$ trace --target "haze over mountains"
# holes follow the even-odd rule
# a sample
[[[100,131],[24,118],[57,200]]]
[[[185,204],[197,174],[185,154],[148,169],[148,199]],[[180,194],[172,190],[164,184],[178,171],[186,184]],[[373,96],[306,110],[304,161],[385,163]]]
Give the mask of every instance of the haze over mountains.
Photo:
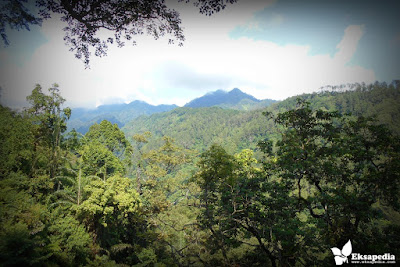
[[[115,122],[119,127],[123,127],[126,123],[139,116],[144,115],[150,115],[154,113],[169,111],[179,106],[173,105],[159,105],[157,106],[151,105],[143,101],[136,100],[128,104],[119,104],[103,105],[98,107],[94,109],[76,108],[72,110],[72,114],[67,126],[69,130],[75,128],[79,132],[83,134],[87,132],[90,126],[95,123],[98,123],[105,119],[108,120],[114,124]]]
[[[120,128],[132,120],[142,115],[150,115],[155,113],[166,112],[174,109],[178,107],[177,105],[159,105],[155,106],[142,101],[136,100],[128,104],[121,104],[103,105],[93,109],[77,108],[73,109],[72,115],[68,123],[68,129],[75,129],[82,134],[86,133],[91,125],[95,123],[98,123],[105,119],[117,124]],[[185,107],[194,108],[199,108],[217,106],[225,109],[244,110],[252,110],[265,107],[278,101],[269,99],[261,100],[243,92],[239,88],[235,88],[227,93],[227,91],[219,90],[205,94],[204,96],[194,99],[185,105]]]

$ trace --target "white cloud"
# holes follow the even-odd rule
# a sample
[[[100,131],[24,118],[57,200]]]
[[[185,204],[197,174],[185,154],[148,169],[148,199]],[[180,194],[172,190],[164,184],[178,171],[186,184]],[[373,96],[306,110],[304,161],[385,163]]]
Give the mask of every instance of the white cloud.
[[[336,46],[339,50],[334,57],[327,55],[309,55],[310,47],[294,45],[281,46],[267,41],[257,41],[247,38],[231,40],[228,33],[238,25],[249,24],[255,11],[262,9],[274,1],[255,1],[253,5],[244,5],[245,0],[238,3],[211,17],[199,15],[195,8],[190,9],[185,6],[181,13],[186,36],[186,41],[183,47],[168,45],[165,39],[156,41],[144,36],[137,37],[138,45],[133,47],[128,45],[123,48],[110,47],[107,58],[92,58],[91,69],[84,69],[83,63],[75,58],[64,44],[63,39],[62,25],[53,21],[45,22],[41,30],[48,40],[46,44],[42,45],[22,67],[11,64],[5,69],[0,70],[0,85],[4,87],[3,96],[13,103],[25,98],[31,91],[36,83],[41,83],[46,90],[53,82],[59,83],[63,95],[71,106],[92,106],[107,103],[111,99],[128,102],[138,99],[154,104],[174,104],[182,105],[208,91],[220,89],[228,90],[237,87],[259,98],[283,99],[289,96],[313,91],[322,86],[361,81],[371,82],[375,80],[374,72],[359,66],[347,66],[363,33],[362,26],[351,25],[345,30],[343,40]]]
[[[336,48],[340,50],[335,54],[335,59],[339,61],[341,64],[345,64],[349,62],[353,56],[357,49],[358,44],[361,38],[364,34],[364,25],[349,25],[345,30],[344,36],[340,43],[339,43]]]

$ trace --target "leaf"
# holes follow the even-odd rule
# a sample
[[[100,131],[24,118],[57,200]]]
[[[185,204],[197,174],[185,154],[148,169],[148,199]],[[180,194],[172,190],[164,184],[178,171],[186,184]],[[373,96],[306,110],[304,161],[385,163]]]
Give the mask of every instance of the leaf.
[[[332,248],[331,249],[334,256],[341,256],[342,254],[340,250],[341,249],[339,249],[336,247]]]
[[[347,256],[345,257],[349,256],[352,252],[352,247],[350,239],[343,247],[342,250],[342,255]]]

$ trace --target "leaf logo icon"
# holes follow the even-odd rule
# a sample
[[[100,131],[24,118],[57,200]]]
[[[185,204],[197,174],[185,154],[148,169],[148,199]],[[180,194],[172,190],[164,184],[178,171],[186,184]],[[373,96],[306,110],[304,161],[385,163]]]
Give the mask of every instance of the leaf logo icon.
[[[345,262],[348,263],[347,255],[348,257],[351,253],[352,251],[352,247],[350,239],[343,247],[342,250],[338,249],[337,247],[331,248],[332,253],[333,253],[336,265],[341,265]]]

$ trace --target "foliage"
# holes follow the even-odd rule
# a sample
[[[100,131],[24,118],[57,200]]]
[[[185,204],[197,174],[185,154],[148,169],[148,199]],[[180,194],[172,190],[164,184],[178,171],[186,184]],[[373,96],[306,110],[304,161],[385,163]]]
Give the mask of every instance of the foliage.
[[[376,84],[369,89],[334,94],[327,92],[313,95],[314,102],[299,99],[290,107],[291,99],[266,109],[264,115],[259,111],[244,112],[213,107],[196,109],[184,108],[153,116],[155,132],[141,131],[126,137],[116,124],[106,121],[93,125],[84,137],[74,130],[63,135],[69,114],[57,86],[53,86],[47,96],[37,85],[29,97],[30,106],[20,113],[0,106],[0,152],[3,157],[0,166],[0,260],[4,266],[247,266],[330,266],[334,261],[330,248],[341,247],[350,239],[354,247],[363,254],[399,254],[400,212],[399,194],[400,188],[400,139],[396,132],[395,118],[387,120],[397,107],[390,99],[397,96],[397,88]],[[383,110],[376,118],[357,116],[330,110],[344,99],[355,99],[368,96],[372,97],[359,102],[354,110],[362,110],[370,105]],[[178,139],[166,136],[166,132],[173,133]],[[141,130],[144,126],[129,124]],[[152,122],[148,117],[138,120]],[[387,102],[394,108],[386,108]]]
[[[274,108],[279,112],[283,112],[293,108],[296,104],[298,97],[309,102],[311,108],[328,110],[332,111],[336,110],[343,114],[351,114],[355,116],[364,116],[368,117],[375,116],[380,123],[389,127],[389,129],[397,134],[400,134],[400,119],[398,115],[400,111],[400,83],[394,81],[390,84],[376,82],[372,84],[357,83],[344,86],[332,87],[331,90],[322,90],[318,93],[306,94],[289,98],[277,104]],[[344,91],[341,87],[350,89]],[[268,110],[273,112],[275,110]]]
[[[46,150],[43,154],[46,158],[40,161],[44,164],[48,164],[47,171],[52,179],[55,176],[61,163],[60,147],[61,143],[61,134],[66,131],[66,122],[69,118],[71,114],[71,108],[66,108],[62,109],[62,106],[65,101],[65,99],[61,97],[58,86],[59,85],[55,84],[50,88],[48,89],[49,95],[44,94],[40,85],[36,85],[35,89],[31,92],[33,93],[27,97],[28,102],[30,103],[31,107],[25,110],[26,115],[31,119],[32,127],[31,127],[34,133],[34,152],[39,146]],[[41,159],[38,154],[34,160],[34,164]]]
[[[273,133],[273,125],[272,121],[264,124],[265,120],[260,110],[247,112],[234,110],[226,110],[218,107],[202,108],[185,108],[180,108],[164,113],[154,114],[148,117],[140,117],[125,125],[122,129],[128,136],[149,131],[153,134],[153,138],[144,148],[150,149],[162,143],[162,136],[169,136],[176,140],[177,144],[187,149],[203,152],[214,143],[220,144],[231,153],[235,153],[247,148],[255,149],[257,141],[264,135]]]
[[[400,183],[399,168],[397,159],[400,155],[400,139],[394,135],[383,125],[379,125],[371,118],[358,117],[354,118],[335,112],[320,110],[313,111],[308,103],[298,99],[297,108],[277,115],[274,119],[276,123],[283,125],[285,129],[280,140],[275,143],[274,152],[268,142],[261,143],[261,148],[268,155],[264,164],[265,170],[271,175],[280,179],[278,184],[282,185],[288,191],[279,193],[278,197],[289,197],[294,205],[290,209],[299,213],[302,224],[313,224],[313,236],[306,237],[312,245],[323,240],[318,252],[323,255],[323,251],[338,244],[343,244],[350,239],[360,247],[366,249],[377,244],[366,241],[375,234],[364,231],[371,222],[376,222],[380,217],[380,208],[377,203],[389,206],[398,211],[399,203],[398,195]],[[385,247],[385,242],[380,244]]]
[[[125,125],[122,129],[127,136],[138,134],[148,131],[152,133],[153,137],[146,147],[151,149],[160,144],[163,136],[169,136],[175,139],[177,143],[187,149],[192,149],[203,152],[214,143],[219,144],[231,154],[237,153],[248,148],[255,150],[257,142],[261,141],[267,137],[271,139],[278,139],[280,127],[275,125],[272,120],[265,121],[265,117],[261,114],[265,110],[274,114],[287,111],[296,106],[296,96],[271,105],[264,109],[245,111],[226,109],[216,107],[192,108],[183,107],[167,112],[138,117]],[[387,125],[389,129],[395,133],[400,135],[400,123],[398,114],[400,113],[400,84],[375,83],[371,85],[355,84],[353,89],[349,91],[323,91],[319,93],[307,94],[298,97],[310,102],[310,108],[327,110],[332,111],[336,110],[343,114],[350,113],[354,116],[375,116],[379,123]],[[256,159],[261,157],[257,154]]]
[[[129,238],[133,238],[132,233],[126,232],[126,226],[134,224],[139,224],[136,220],[138,220],[141,207],[140,201],[136,192],[130,179],[119,176],[113,176],[104,181],[97,179],[93,179],[84,189],[87,195],[87,197],[81,204],[73,208],[76,212],[78,217],[82,220],[91,232],[94,233],[96,239],[103,247],[108,248],[116,244],[129,242]]]
[[[0,106],[0,155],[1,159],[0,164],[0,179],[7,177],[12,172],[21,172],[27,175],[31,172],[34,155],[34,148],[33,143],[34,137],[33,132],[29,130],[31,126],[30,122],[25,119],[21,115],[14,112],[7,108]]]
[[[0,12],[0,34],[5,45],[9,45],[9,41],[7,37],[6,30],[7,25],[12,29],[16,29],[19,30],[24,28],[28,31],[30,29],[29,25],[40,25],[42,20],[38,18],[31,14],[27,7],[25,6],[26,0],[6,0],[2,2]]]
[[[95,140],[103,144],[110,151],[118,155],[123,155],[124,149],[130,145],[126,139],[124,133],[120,131],[119,127],[116,124],[112,125],[109,121],[103,120],[100,124],[96,124],[92,125],[88,131],[85,136],[89,140]]]
[[[119,1],[75,1],[65,0],[61,1],[49,0],[36,0],[35,4],[40,9],[37,15],[31,13],[24,0],[7,1],[2,7],[0,26],[0,33],[5,44],[9,44],[5,30],[7,25],[17,29],[24,28],[29,29],[30,24],[40,24],[42,20],[49,19],[54,14],[61,14],[61,21],[66,23],[64,40],[69,47],[71,51],[75,53],[75,57],[84,61],[86,67],[88,67],[92,46],[95,50],[95,55],[101,57],[107,54],[108,45],[115,43],[120,47],[124,46],[126,40],[135,44],[137,43],[132,38],[136,35],[146,34],[157,39],[165,35],[171,36],[169,43],[177,42],[182,45],[184,38],[179,13],[166,5],[164,0],[148,1],[127,0]],[[193,2],[203,14],[210,15],[223,9],[227,3],[233,3],[237,0],[218,1],[214,0],[198,0]],[[105,39],[100,38],[98,34],[100,31],[108,33]]]
[[[398,193],[400,189],[400,180],[398,160],[400,151],[400,139],[371,118],[353,118],[339,113],[320,110],[314,111],[309,107],[309,103],[299,100],[297,108],[276,115],[273,120],[284,127],[281,138],[277,142],[266,141],[260,142],[260,148],[266,156],[263,162],[263,171],[251,166],[251,162],[256,163],[245,151],[234,158],[228,154],[219,146],[213,146],[203,154],[199,164],[200,171],[196,174],[195,178],[201,189],[200,198],[202,205],[201,214],[198,219],[201,226],[209,231],[212,242],[208,242],[206,246],[215,252],[221,250],[223,257],[222,263],[226,265],[233,264],[234,258],[229,258],[226,251],[242,243],[250,243],[244,237],[256,239],[258,244],[251,243],[266,255],[272,266],[327,264],[331,258],[325,256],[330,247],[341,244],[350,239],[358,246],[368,250],[376,247],[377,240],[368,241],[379,232],[383,241],[380,246],[390,250],[388,237],[393,236],[396,223],[382,224],[382,205],[398,211],[399,205]],[[364,230],[372,226],[370,233]]]
[[[92,125],[82,141],[83,144],[79,152],[83,160],[83,170],[85,175],[101,175],[105,181],[107,175],[112,175],[115,173],[119,173],[123,174],[125,169],[124,164],[124,159],[128,161],[128,154],[131,149],[130,145],[126,139],[124,133],[120,130],[116,124],[112,125],[109,121],[104,120],[99,124]]]

